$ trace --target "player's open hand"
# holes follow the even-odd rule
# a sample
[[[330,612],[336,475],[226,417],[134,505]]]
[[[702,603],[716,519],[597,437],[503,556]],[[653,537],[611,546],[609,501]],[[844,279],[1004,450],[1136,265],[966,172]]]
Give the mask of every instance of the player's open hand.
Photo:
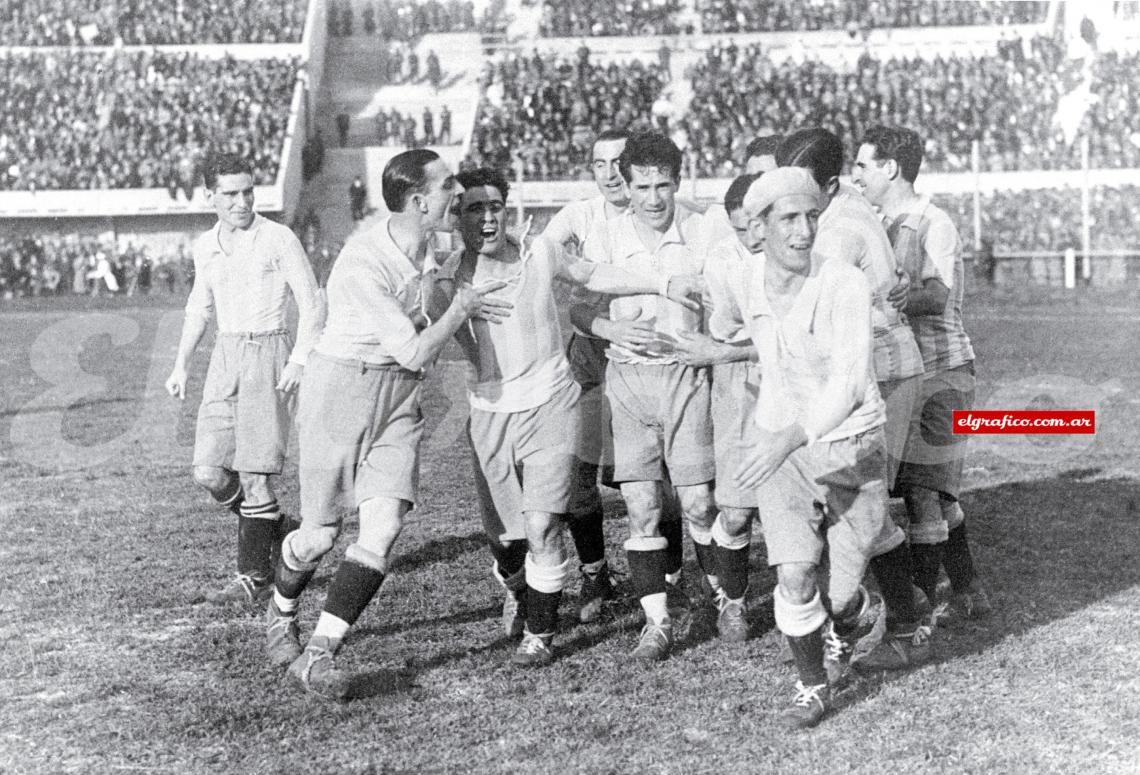
[[[888,303],[898,310],[903,311],[907,305],[909,290],[911,283],[908,274],[900,269],[896,269],[896,274],[897,282],[888,293],[887,298]]]
[[[718,342],[710,337],[698,332],[678,331],[676,335],[673,350],[680,361],[686,365],[695,367],[712,365],[720,362]]]
[[[743,490],[755,490],[777,471],[794,449],[798,448],[805,440],[802,428],[798,425],[792,425],[780,431],[772,432],[758,429],[754,437],[745,443],[741,457],[743,461],[734,476],[735,484]]]
[[[706,290],[706,282],[700,273],[672,275],[669,279],[667,294],[668,298],[681,304],[692,311],[699,311],[701,306],[701,299]]]
[[[165,387],[167,391],[171,396],[180,400],[184,400],[187,380],[187,374],[184,368],[176,366],[172,371],[165,383]]]
[[[500,281],[494,281],[474,287],[466,284],[458,286],[453,302],[463,311],[465,317],[472,318],[479,318],[490,323],[498,323],[510,316],[514,305],[504,300],[492,298],[491,294],[506,287],[508,283]]]
[[[609,320],[606,326],[605,337],[614,344],[636,353],[647,354],[659,342],[659,338],[651,323],[643,321],[625,320]]]
[[[282,371],[276,390],[281,392],[290,393],[298,388],[303,372],[303,366],[297,363],[289,362]]]

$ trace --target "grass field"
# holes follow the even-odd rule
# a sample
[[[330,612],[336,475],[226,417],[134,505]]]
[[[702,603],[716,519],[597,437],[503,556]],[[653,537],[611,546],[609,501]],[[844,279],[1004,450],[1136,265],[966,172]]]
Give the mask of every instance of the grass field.
[[[427,387],[429,426],[422,498],[401,541],[398,567],[352,633],[340,661],[359,672],[358,699],[339,705],[316,701],[287,684],[263,662],[261,611],[223,611],[192,603],[196,592],[229,574],[234,528],[193,484],[188,473],[196,393],[180,406],[161,391],[175,348],[181,312],[159,300],[125,308],[122,300],[20,303],[0,308],[0,521],[5,539],[0,548],[0,772],[374,773],[387,772],[829,772],[1124,773],[1140,771],[1140,652],[1130,638],[1140,627],[1140,529],[1136,480],[1140,426],[1140,319],[1129,298],[1080,295],[1060,298],[975,297],[967,320],[978,355],[979,406],[1097,408],[1096,438],[972,443],[964,501],[979,564],[999,611],[986,623],[939,631],[937,662],[911,673],[857,681],[840,696],[840,708],[813,732],[789,737],[774,721],[791,696],[791,669],[778,662],[762,551],[753,552],[754,639],[725,647],[699,623],[688,643],[666,663],[646,669],[627,660],[641,622],[634,601],[618,601],[597,624],[568,627],[558,642],[561,659],[548,670],[520,673],[505,666],[513,645],[498,634],[498,593],[489,580],[461,431],[464,412],[459,365],[445,362]],[[345,541],[343,537],[303,602],[302,621],[310,629]],[[625,523],[611,493],[610,547],[619,547]],[[281,479],[282,501],[295,514],[297,481],[291,470]],[[194,387],[200,391],[205,352],[201,352]]]

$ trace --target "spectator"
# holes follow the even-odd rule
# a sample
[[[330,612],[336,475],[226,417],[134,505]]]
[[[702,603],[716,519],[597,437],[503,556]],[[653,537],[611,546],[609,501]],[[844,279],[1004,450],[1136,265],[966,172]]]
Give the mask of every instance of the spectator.
[[[620,0],[616,3],[611,0],[562,0],[558,2],[544,2],[539,34],[547,37],[674,35],[691,29],[682,30],[677,20],[678,13],[682,10],[683,4],[680,0]]]
[[[361,221],[365,216],[367,204],[368,194],[367,188],[360,176],[356,176],[349,188],[349,193],[350,205],[353,221]]]
[[[339,112],[336,116],[336,125],[340,147],[344,147],[347,145],[351,122],[350,116],[344,112]]]

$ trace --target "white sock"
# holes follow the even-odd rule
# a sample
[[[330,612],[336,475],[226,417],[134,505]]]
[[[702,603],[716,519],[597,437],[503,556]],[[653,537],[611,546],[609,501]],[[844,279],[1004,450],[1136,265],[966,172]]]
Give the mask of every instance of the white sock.
[[[322,611],[312,637],[326,637],[335,642],[339,642],[343,640],[349,629],[350,625],[340,618],[326,612]]]
[[[666,593],[656,593],[641,598],[640,601],[647,619],[659,624],[669,620],[669,616],[666,603]]]
[[[295,612],[298,608],[299,598],[290,599],[283,596],[276,588],[273,595],[274,603],[279,611],[286,614]]]

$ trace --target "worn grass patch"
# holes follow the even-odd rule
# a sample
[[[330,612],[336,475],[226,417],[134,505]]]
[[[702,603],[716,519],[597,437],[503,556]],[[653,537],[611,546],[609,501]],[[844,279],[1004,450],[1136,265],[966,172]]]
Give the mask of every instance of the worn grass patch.
[[[789,668],[779,663],[768,597],[773,579],[758,549],[753,557],[753,641],[725,647],[701,621],[681,653],[651,669],[628,662],[641,619],[632,600],[619,600],[596,624],[569,626],[557,642],[561,658],[551,669],[520,674],[505,665],[513,645],[498,635],[497,593],[489,579],[462,431],[461,369],[445,362],[428,388],[423,506],[412,515],[393,574],[352,635],[341,661],[358,672],[357,700],[339,705],[314,701],[285,684],[263,663],[260,612],[191,605],[196,590],[224,578],[231,563],[233,526],[193,485],[187,472],[197,392],[180,407],[160,390],[175,348],[180,312],[155,302],[129,308],[103,303],[79,309],[41,302],[0,311],[0,519],[5,540],[0,546],[0,772],[103,772],[661,772],[935,771],[940,772],[1136,772],[1140,754],[1140,659],[1130,637],[1140,626],[1140,528],[1136,500],[1140,320],[1125,306],[1085,295],[1046,302],[993,296],[975,302],[968,321],[978,355],[979,405],[1026,400],[1098,409],[1098,435],[1087,444],[972,442],[965,502],[978,562],[999,610],[990,621],[939,632],[937,662],[913,673],[856,682],[841,694],[838,711],[811,734],[787,735],[775,723],[793,684]],[[311,629],[344,539],[303,601],[302,622]],[[622,506],[610,496],[607,530],[615,566],[624,571]],[[290,471],[280,481],[285,508],[296,511],[296,479]],[[195,371],[200,392],[204,356]]]

